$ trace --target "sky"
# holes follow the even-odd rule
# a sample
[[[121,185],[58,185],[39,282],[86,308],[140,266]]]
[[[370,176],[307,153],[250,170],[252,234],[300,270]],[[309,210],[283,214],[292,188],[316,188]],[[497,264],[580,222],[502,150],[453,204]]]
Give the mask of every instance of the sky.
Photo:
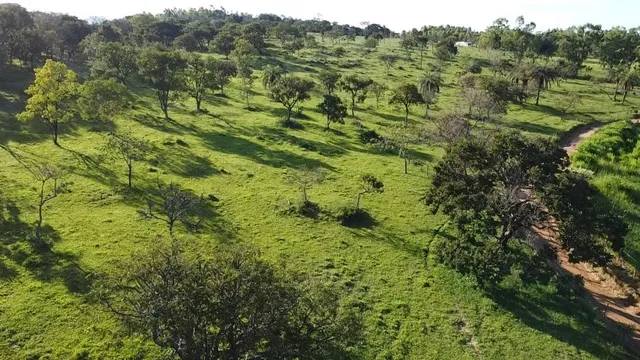
[[[98,16],[112,19],[143,12],[160,13],[166,8],[222,7],[231,12],[245,12],[253,14],[270,13],[304,19],[311,19],[317,17],[342,24],[358,25],[364,21],[382,24],[395,31],[407,30],[425,25],[452,25],[467,26],[477,30],[483,30],[497,18],[504,17],[512,23],[522,14],[527,22],[536,22],[538,31],[559,27],[564,28],[589,22],[603,25],[606,29],[614,26],[635,27],[640,26],[640,0],[390,0],[322,0],[318,1],[298,0],[123,0],[92,1],[88,0],[7,0],[19,4],[31,11],[47,11],[65,13],[86,19],[92,16]]]

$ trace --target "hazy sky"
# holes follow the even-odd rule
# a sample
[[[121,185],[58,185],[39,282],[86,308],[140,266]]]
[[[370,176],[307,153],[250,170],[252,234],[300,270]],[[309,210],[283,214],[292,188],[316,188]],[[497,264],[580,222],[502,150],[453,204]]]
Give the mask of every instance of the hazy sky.
[[[182,8],[215,6],[216,8],[223,7],[229,11],[247,12],[252,14],[271,13],[305,19],[315,18],[319,13],[323,19],[356,25],[364,21],[380,23],[396,31],[404,30],[425,25],[443,25],[447,24],[469,26],[477,30],[483,30],[497,18],[504,17],[513,22],[517,16],[523,15],[527,22],[532,21],[536,23],[539,30],[583,24],[588,22],[601,24],[606,28],[618,25],[628,27],[639,27],[640,0],[390,0],[371,0],[367,1],[357,0],[212,0],[40,0],[7,0],[11,2],[16,2],[30,10],[50,11],[66,13],[83,18],[98,16],[109,18],[115,18],[142,12],[158,13],[167,8],[177,7]]]

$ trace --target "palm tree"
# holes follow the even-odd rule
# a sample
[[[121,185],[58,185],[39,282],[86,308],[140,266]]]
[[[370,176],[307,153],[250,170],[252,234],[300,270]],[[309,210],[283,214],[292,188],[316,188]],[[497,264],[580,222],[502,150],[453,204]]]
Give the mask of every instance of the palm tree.
[[[521,84],[523,93],[526,92],[528,85],[530,80],[534,78],[534,75],[536,67],[531,64],[527,63],[522,63],[516,67],[512,68],[510,74],[511,80],[517,84]]]
[[[532,69],[530,79],[534,81],[537,87],[536,105],[539,105],[540,94],[542,90],[546,90],[550,88],[551,84],[558,82],[559,76],[557,72],[554,68],[545,66],[537,66]]]
[[[266,65],[263,69],[261,76],[261,81],[265,89],[269,88],[279,80],[281,79],[285,72],[278,66]]]
[[[622,104],[624,104],[627,96],[629,92],[633,90],[636,86],[640,86],[640,74],[634,70],[630,70],[625,76],[622,80],[623,93],[623,97]]]
[[[440,92],[440,88],[442,87],[444,83],[442,78],[439,72],[427,72],[424,76],[420,77],[417,84],[418,90],[424,100],[426,107],[425,117],[428,118],[430,106],[434,103],[435,99],[435,94]]]

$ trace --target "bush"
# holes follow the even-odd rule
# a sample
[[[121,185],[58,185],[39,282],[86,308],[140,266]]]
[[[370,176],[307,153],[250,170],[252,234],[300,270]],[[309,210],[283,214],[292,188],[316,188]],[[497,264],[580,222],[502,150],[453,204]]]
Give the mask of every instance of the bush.
[[[336,219],[344,226],[354,228],[365,228],[372,227],[375,223],[375,221],[368,212],[362,209],[357,209],[354,207],[345,207],[340,209]]]
[[[299,215],[310,218],[317,219],[319,215],[321,212],[319,205],[310,201],[306,201],[301,203],[296,207],[296,211]]]
[[[478,74],[480,74],[482,71],[482,67],[479,61],[477,60],[473,60],[465,70],[465,73]]]
[[[304,126],[298,122],[292,119],[286,119],[286,118],[279,121],[279,125],[282,127],[296,130],[300,130],[304,129]]]
[[[360,141],[364,144],[370,144],[379,142],[382,138],[376,131],[372,130],[368,130],[360,133]]]

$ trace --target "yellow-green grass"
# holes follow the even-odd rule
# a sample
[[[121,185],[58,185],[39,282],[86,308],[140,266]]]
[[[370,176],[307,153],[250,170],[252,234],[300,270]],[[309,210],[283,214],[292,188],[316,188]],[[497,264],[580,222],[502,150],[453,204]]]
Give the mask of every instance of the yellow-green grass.
[[[0,269],[0,358],[13,359],[113,359],[157,358],[159,351],[153,344],[125,334],[112,316],[86,296],[92,285],[85,273],[113,272],[118,262],[168,240],[167,226],[158,221],[141,220],[136,211],[145,207],[144,196],[153,190],[157,179],[176,182],[200,195],[216,195],[215,215],[200,234],[190,234],[180,227],[176,235],[187,242],[191,251],[213,252],[218,244],[240,242],[255,244],[273,263],[283,261],[292,268],[343,288],[346,299],[363,310],[367,341],[361,356],[365,359],[489,359],[504,358],[566,359],[629,358],[618,333],[603,326],[594,310],[581,301],[571,302],[555,294],[552,287],[524,287],[512,280],[490,298],[475,287],[472,281],[438,265],[430,254],[435,243],[434,230],[447,219],[432,215],[419,199],[429,183],[429,170],[443,153],[442,149],[423,145],[413,149],[412,157],[420,162],[403,175],[403,161],[393,153],[382,153],[360,143],[357,125],[349,118],[346,125],[333,125],[335,132],[324,132],[324,117],[315,111],[322,91],[315,89],[312,100],[303,104],[302,130],[287,130],[276,126],[285,109],[267,99],[257,80],[251,102],[254,109],[247,111],[236,81],[220,96],[208,95],[204,105],[210,114],[196,114],[191,99],[170,108],[171,121],[164,120],[151,92],[137,83],[131,87],[137,98],[135,108],[115,120],[117,127],[148,139],[154,147],[148,161],[134,164],[134,191],[126,191],[126,165],[103,158],[104,134],[98,124],[77,122],[62,127],[61,149],[54,146],[43,126],[19,125],[13,115],[22,108],[30,74],[22,71],[9,74],[9,80],[1,85],[0,110],[0,190],[7,222],[1,223],[2,257]],[[585,121],[610,121],[627,118],[638,100],[631,95],[628,106],[617,105],[592,89],[588,81],[571,80],[542,95],[541,105],[552,107],[512,106],[504,125],[537,136],[555,136]],[[385,183],[385,193],[364,197],[362,205],[378,222],[370,229],[348,229],[327,217],[317,221],[280,214],[290,201],[297,201],[301,194],[284,180],[288,171],[303,164],[326,169],[327,181],[310,189],[309,198],[331,214],[344,205],[354,205],[361,174],[372,173]],[[383,40],[378,50],[364,55],[359,38],[355,43],[343,43],[349,53],[341,59],[328,56],[324,65],[312,50],[303,50],[298,56],[287,56],[275,48],[276,60],[303,76],[312,77],[324,66],[369,76],[390,85],[415,81],[421,73],[416,62],[400,61],[389,77],[377,58],[380,53],[393,52],[403,55],[395,40]],[[37,215],[37,185],[27,167],[47,161],[69,170],[70,191],[50,201],[44,212],[49,236],[55,240],[50,251],[33,247],[27,239]],[[485,58],[484,51],[464,48],[460,56],[446,67],[445,85],[435,113],[455,108],[461,102],[456,81],[464,57]],[[404,120],[403,112],[387,105],[384,99],[379,110],[371,97],[356,111],[363,125],[384,134],[385,127]],[[570,91],[579,91],[587,100],[577,108],[577,119],[561,121],[553,102]],[[409,119],[422,123],[423,109],[415,106]],[[258,63],[277,62],[263,57]],[[352,69],[338,68],[355,62]],[[188,146],[174,144],[179,138]]]

